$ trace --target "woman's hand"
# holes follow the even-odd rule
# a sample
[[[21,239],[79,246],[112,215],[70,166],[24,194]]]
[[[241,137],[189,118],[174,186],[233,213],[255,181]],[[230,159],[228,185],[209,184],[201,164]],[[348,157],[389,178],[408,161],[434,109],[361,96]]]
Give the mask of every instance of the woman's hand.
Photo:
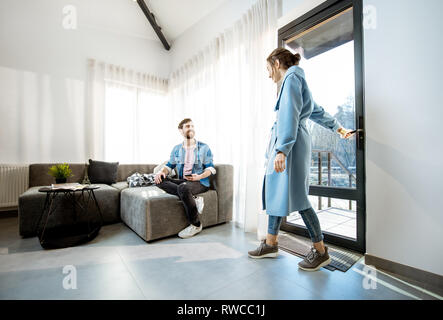
[[[184,176],[185,179],[189,181],[198,181],[202,179],[201,175],[193,174],[190,176]]]
[[[350,132],[353,130],[350,130],[346,129],[342,127],[337,130],[337,131],[340,135],[342,139],[348,139],[356,134],[354,133],[356,132],[352,133]]]
[[[284,153],[280,152],[278,152],[275,158],[274,163],[274,168],[277,173],[279,173],[284,172],[285,168],[285,164],[286,156]]]

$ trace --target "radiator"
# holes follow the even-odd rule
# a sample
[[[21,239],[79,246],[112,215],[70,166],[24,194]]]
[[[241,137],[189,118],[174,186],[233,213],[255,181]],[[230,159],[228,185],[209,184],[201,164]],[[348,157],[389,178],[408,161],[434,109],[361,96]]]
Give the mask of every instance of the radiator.
[[[18,207],[18,199],[20,195],[28,189],[29,171],[29,165],[18,165],[0,164],[0,209],[5,208],[13,208]]]

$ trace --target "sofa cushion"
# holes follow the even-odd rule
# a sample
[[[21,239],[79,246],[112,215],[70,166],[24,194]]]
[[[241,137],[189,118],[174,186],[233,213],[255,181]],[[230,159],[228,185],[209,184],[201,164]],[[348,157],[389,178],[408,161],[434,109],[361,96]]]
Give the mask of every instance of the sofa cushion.
[[[37,191],[43,186],[37,186],[27,189],[19,198],[19,207],[18,211],[19,225],[19,234],[24,237],[28,237],[36,235],[38,221],[41,216],[46,197],[46,193]],[[120,190],[104,184],[97,184],[101,188],[94,190],[102,215],[104,224],[117,223],[120,219],[119,209],[120,205]],[[48,227],[52,227],[61,226],[73,223],[75,216],[73,212],[72,200],[64,198],[63,194],[58,194],[54,200],[53,205],[57,212],[54,217],[48,220]],[[89,207],[93,213],[97,210],[94,204],[94,200],[90,198]],[[86,221],[86,217],[78,216],[78,221]],[[82,192],[76,192],[76,197],[80,196]],[[59,214],[61,210],[64,214]],[[85,200],[87,200],[86,193]]]
[[[121,191],[121,217],[122,221],[141,237],[145,240],[149,241],[177,234],[181,230],[188,226],[184,207],[182,202],[178,196],[169,194],[156,186],[147,186],[149,187],[128,188]],[[204,199],[204,205],[203,212],[199,216],[201,222],[204,227],[214,225],[218,223],[218,207],[217,194],[214,190],[210,190],[200,194]]]
[[[233,174],[233,166],[229,164],[222,164],[220,165],[215,165],[215,167],[217,174],[213,177],[216,184],[216,188],[218,200],[218,222],[224,222],[231,221],[233,216],[233,181],[234,183]]]
[[[40,163],[36,164],[29,164],[29,187],[40,186],[48,186],[55,182],[55,178],[48,173],[51,166],[56,165],[56,163]],[[73,176],[67,178],[67,182],[70,183],[75,183],[73,182],[81,183],[85,175],[85,164],[83,163],[77,164],[79,163],[69,163],[69,167],[71,168]]]
[[[103,219],[104,224],[108,224],[115,223],[120,221],[120,190],[106,184],[94,184],[100,186],[100,188],[93,191],[97,199],[98,204],[99,204]]]
[[[117,182],[111,185],[114,188],[118,189],[120,191],[129,187],[128,183],[125,181],[120,181],[118,182]]]
[[[88,175],[89,179],[91,183],[96,184],[107,184],[109,185],[115,183],[117,180],[117,174],[119,162],[110,162],[96,161],[89,158]]]
[[[142,173],[152,173],[152,169],[156,166],[152,164],[119,164],[118,169],[117,181],[127,181],[127,178],[133,174],[137,172]]]
[[[19,234],[24,237],[35,236],[38,221],[42,213],[43,207],[45,202],[46,194],[38,191],[42,186],[36,186],[30,188],[21,195],[19,197],[18,202],[19,204],[18,208],[19,230]],[[58,204],[58,200],[56,197],[54,204]],[[60,218],[63,219],[68,217],[66,215]]]

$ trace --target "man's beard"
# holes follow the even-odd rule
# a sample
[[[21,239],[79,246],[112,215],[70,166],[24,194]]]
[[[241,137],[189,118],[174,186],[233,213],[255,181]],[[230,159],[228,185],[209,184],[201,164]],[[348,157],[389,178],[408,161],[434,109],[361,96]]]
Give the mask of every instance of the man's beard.
[[[188,139],[192,139],[194,136],[194,132],[189,132],[186,134],[186,138]]]

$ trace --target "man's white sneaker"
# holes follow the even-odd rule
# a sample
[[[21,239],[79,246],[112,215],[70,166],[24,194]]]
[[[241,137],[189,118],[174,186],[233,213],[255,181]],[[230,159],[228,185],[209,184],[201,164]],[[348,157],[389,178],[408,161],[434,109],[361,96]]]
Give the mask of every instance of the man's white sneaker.
[[[204,205],[204,201],[203,197],[199,196],[194,196],[195,201],[196,203],[197,209],[199,214],[202,214],[203,209]]]
[[[189,238],[197,234],[202,231],[202,224],[201,222],[199,227],[197,227],[191,224],[186,228],[179,232],[178,236],[181,238],[186,239],[184,238]]]

